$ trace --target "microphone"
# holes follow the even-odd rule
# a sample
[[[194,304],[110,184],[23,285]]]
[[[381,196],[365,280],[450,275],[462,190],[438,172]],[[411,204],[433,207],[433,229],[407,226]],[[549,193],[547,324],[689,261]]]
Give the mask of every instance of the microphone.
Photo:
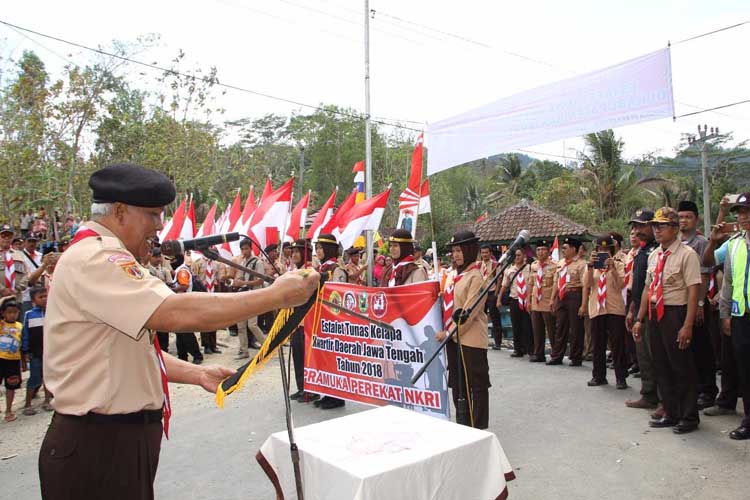
[[[526,230],[521,230],[518,235],[514,242],[510,245],[508,249],[501,257],[497,265],[500,266],[509,258],[514,255],[516,249],[525,245],[529,241],[530,237],[530,233]]]
[[[221,234],[186,240],[166,240],[161,245],[161,251],[163,255],[170,257],[175,257],[181,255],[190,250],[204,250],[212,246],[238,240],[240,239],[240,235],[237,231],[231,233]]]

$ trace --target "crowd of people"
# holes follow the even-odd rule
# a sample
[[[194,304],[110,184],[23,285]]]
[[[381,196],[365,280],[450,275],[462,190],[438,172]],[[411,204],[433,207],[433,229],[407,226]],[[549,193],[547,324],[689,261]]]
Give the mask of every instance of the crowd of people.
[[[626,389],[628,377],[641,378],[640,398],[624,402],[630,408],[653,410],[649,424],[652,428],[672,428],[677,435],[697,430],[701,416],[735,415],[739,396],[750,395],[750,314],[747,249],[750,243],[750,193],[725,197],[709,240],[698,232],[699,210],[693,201],[682,201],[678,206],[639,210],[630,221],[629,245],[618,231],[594,237],[590,251],[581,239],[569,237],[562,241],[560,260],[556,262],[550,258],[550,241],[537,241],[532,258],[530,248],[519,249],[487,303],[496,350],[501,348],[503,336],[499,307],[508,306],[513,334],[513,357],[559,366],[567,353],[570,367],[582,366],[583,361],[594,361],[589,387],[608,385],[607,368],[614,370],[616,389]],[[728,437],[738,440],[750,439],[750,398],[743,397],[744,417]],[[489,246],[481,250],[481,273],[489,277],[497,265]],[[730,211],[736,214],[737,223],[727,223],[724,219]],[[549,360],[545,353],[546,341],[551,349]]]
[[[738,400],[750,385],[750,320],[748,314],[747,246],[750,239],[750,202],[746,194],[725,198],[709,240],[698,232],[699,215],[695,202],[683,201],[676,208],[640,209],[630,221],[628,241],[618,232],[599,235],[588,244],[577,237],[562,238],[560,260],[552,259],[552,241],[543,239],[515,251],[512,262],[490,288],[486,301],[469,316],[463,310],[499,270],[496,250],[465,230],[453,236],[445,262],[426,257],[408,230],[396,229],[388,239],[388,253],[375,256],[372,274],[376,286],[398,286],[433,279],[440,281],[443,296],[445,331],[436,334],[439,341],[456,324],[460,337],[447,349],[449,383],[458,406],[457,368],[463,358],[472,426],[487,428],[489,376],[487,356],[488,332],[495,342],[491,349],[502,350],[504,335],[500,310],[508,307],[513,336],[511,357],[560,366],[567,354],[568,366],[581,366],[584,361],[594,362],[589,387],[608,385],[608,369],[613,369],[616,389],[627,389],[629,378],[640,378],[640,399],[625,401],[627,407],[652,410],[650,427],[671,427],[676,434],[697,430],[701,416],[735,415]],[[43,217],[27,212],[20,218],[20,238],[11,226],[0,227],[0,247],[4,272],[0,364],[6,389],[6,422],[17,418],[11,409],[15,390],[20,387],[20,371],[30,367],[24,414],[35,414],[30,401],[42,385],[42,329],[47,291],[51,285],[57,259],[79,224],[72,218],[59,228],[66,238],[54,243],[45,240]],[[274,277],[299,269],[315,269],[332,281],[364,284],[368,266],[362,247],[342,250],[334,235],[321,233],[314,243],[307,238],[259,249],[248,238],[239,243],[240,253],[233,262],[258,274],[209,260],[197,253],[166,259],[155,241],[145,268],[177,293],[203,292],[226,293],[258,289],[269,285],[259,275]],[[273,311],[238,322],[229,332],[240,340],[235,360],[250,358],[250,349],[259,349],[274,321]],[[341,407],[345,401],[304,391],[304,333],[301,326],[291,339],[297,391],[290,398],[325,409]],[[200,332],[200,346],[194,333],[174,333],[177,357],[201,365],[205,355],[220,353],[215,331]],[[749,405],[745,403],[745,418],[729,436],[733,439],[750,439]],[[170,332],[156,332],[163,352],[170,350]],[[737,214],[737,223],[724,223],[729,210]],[[49,410],[50,393],[45,390],[43,409]]]

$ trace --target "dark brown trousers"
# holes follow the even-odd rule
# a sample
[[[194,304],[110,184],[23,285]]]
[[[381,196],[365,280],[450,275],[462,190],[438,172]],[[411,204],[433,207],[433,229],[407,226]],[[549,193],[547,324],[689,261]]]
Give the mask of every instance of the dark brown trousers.
[[[158,464],[162,432],[162,422],[134,424],[130,423],[92,423],[83,418],[55,414],[45,436],[39,455],[39,473],[43,500],[149,500],[154,498],[153,484]]]
[[[743,317],[731,317],[731,338],[735,357],[740,389],[742,395],[744,411],[743,426],[750,426],[750,313],[746,313]]]
[[[469,404],[469,411],[470,417],[473,421],[473,427],[480,429],[488,429],[489,407],[489,394],[488,390],[490,386],[488,359],[486,349],[466,346],[462,346],[465,370],[463,380],[464,385],[463,391]],[[449,342],[446,347],[449,375],[449,385],[452,391],[454,405],[457,409],[459,392],[457,371],[459,366],[458,345],[454,342]]]
[[[652,311],[652,317],[649,321],[650,340],[657,382],[665,412],[668,417],[687,423],[699,423],[699,416],[697,404],[698,390],[697,374],[693,352],[689,349],[680,350],[677,341],[677,335],[683,324],[686,316],[687,306],[665,306],[662,321],[656,321],[656,310]]]
[[[593,366],[592,374],[594,379],[601,380],[606,380],[606,351],[608,343],[610,344],[616,379],[619,381],[627,379],[627,358],[625,346],[625,338],[627,334],[625,327],[625,317],[611,314],[604,314],[592,318]]]
[[[554,346],[555,328],[555,317],[552,312],[532,311],[531,318],[533,334],[533,354],[539,359],[545,358],[545,337],[549,338],[550,346]]]
[[[521,355],[530,354],[533,349],[532,342],[532,326],[529,312],[520,308],[518,299],[511,299],[509,307],[513,338],[514,352]]]
[[[567,348],[568,342],[570,342],[570,352],[569,357],[572,362],[582,362],[584,343],[584,320],[578,314],[582,301],[582,292],[579,290],[573,290],[566,293],[562,301],[559,302],[556,314],[556,326],[555,341],[551,356],[553,360],[561,360],[565,355]]]

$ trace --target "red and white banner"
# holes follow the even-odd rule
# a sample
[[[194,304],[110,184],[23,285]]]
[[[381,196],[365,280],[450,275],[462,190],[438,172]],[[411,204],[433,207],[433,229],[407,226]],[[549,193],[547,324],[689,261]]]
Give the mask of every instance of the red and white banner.
[[[414,236],[416,231],[418,214],[421,200],[421,194],[423,162],[423,134],[420,134],[412,154],[409,178],[406,189],[399,195],[399,216],[396,227],[408,230]]]
[[[390,192],[390,186],[386,191],[372,198],[366,200],[344,211],[340,210],[341,216],[337,218],[337,227],[332,229],[332,234],[336,237],[342,248],[347,249],[353,246],[357,238],[365,231],[370,230],[375,231],[379,228],[388,199]]]
[[[422,184],[420,192],[420,200],[418,214],[420,215],[432,212],[431,211],[430,190],[429,183],[429,179],[425,179]]]
[[[251,232],[249,235],[254,237],[261,248],[265,248],[268,244],[278,242],[278,234],[284,226],[289,215],[289,210],[291,202],[294,178],[292,178],[270,194],[264,194],[250,221],[249,228]]]
[[[338,188],[336,188],[322,207],[321,207],[306,234],[306,237],[315,241],[320,233],[322,228],[329,222],[333,215],[335,202],[337,194]]]
[[[394,405],[445,418],[450,417],[450,405],[447,387],[447,364],[444,351],[437,357],[416,384],[412,385],[409,380],[439,346],[434,334],[443,329],[438,282],[431,281],[390,288],[371,288],[341,283],[326,283],[321,292],[323,298],[393,326],[393,332],[347,314],[341,310],[323,305],[319,317],[308,313],[305,323],[305,375],[304,390],[376,406]]]
[[[304,227],[307,216],[307,211],[311,194],[309,190],[308,192],[295,206],[290,215],[284,240],[286,242],[292,242],[300,237],[300,230]]]

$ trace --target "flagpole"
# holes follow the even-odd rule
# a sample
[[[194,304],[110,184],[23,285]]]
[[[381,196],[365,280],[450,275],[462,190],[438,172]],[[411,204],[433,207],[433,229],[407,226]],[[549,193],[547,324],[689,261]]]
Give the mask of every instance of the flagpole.
[[[365,75],[364,79],[365,87],[365,180],[366,199],[372,198],[372,162],[371,139],[370,102],[370,25],[369,27],[370,13],[369,0],[364,0],[364,8],[365,68]],[[367,285],[372,287],[373,281],[373,267],[371,264],[373,261],[373,230],[366,230],[367,270]]]

